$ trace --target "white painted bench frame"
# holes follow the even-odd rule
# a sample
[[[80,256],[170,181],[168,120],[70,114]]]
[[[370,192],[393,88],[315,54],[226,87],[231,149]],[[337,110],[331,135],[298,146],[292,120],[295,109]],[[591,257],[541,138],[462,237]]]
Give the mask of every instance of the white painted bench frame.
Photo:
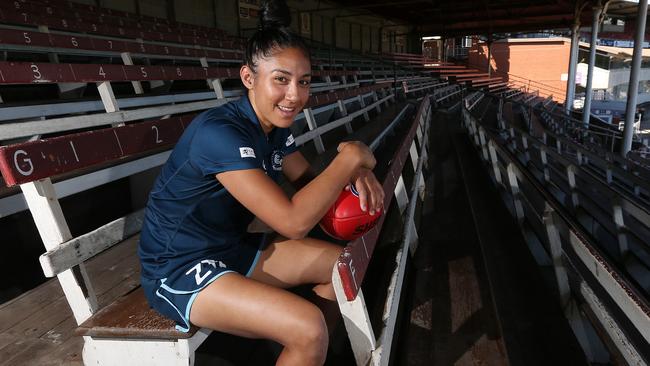
[[[108,364],[123,365],[116,355],[134,355],[142,354],[142,362],[163,357],[154,364],[167,365],[186,365],[192,363],[194,351],[210,332],[203,329],[190,338],[176,341],[160,340],[122,340],[118,342],[106,340],[99,340],[85,335],[83,356],[86,364]],[[51,179],[45,178],[40,180],[21,184],[20,186],[44,245],[47,251],[61,251],[73,239],[63,213]],[[42,260],[44,273],[57,276],[77,323],[81,324],[98,310],[97,297],[85,269],[84,260],[114,244],[109,244],[92,240],[88,242],[85,254],[78,257],[65,257],[62,263],[61,271],[55,271]],[[133,234],[132,227],[121,226],[119,220],[76,239],[82,241],[86,238],[108,234],[113,239],[123,239]],[[151,349],[151,354],[143,353],[140,348]],[[120,113],[108,111],[107,115]],[[105,103],[110,101],[103,99]]]
[[[425,112],[420,115],[416,134],[410,146],[410,159],[415,171],[415,177],[411,191],[410,199],[406,192],[401,174],[398,180],[393,193],[401,214],[406,210],[404,233],[404,238],[395,258],[397,265],[391,277],[382,319],[383,325],[377,340],[370,321],[362,289],[360,289],[354,300],[348,301],[343,289],[342,279],[336,266],[333,268],[332,279],[337,299],[351,343],[357,365],[387,365],[389,361],[398,307],[406,265],[407,251],[413,254],[417,247],[417,233],[414,221],[414,214],[418,195],[422,197],[425,187],[422,171],[423,164],[427,161],[427,143],[432,109],[429,103],[430,98],[426,97],[422,103]],[[386,133],[382,133],[370,146],[376,148],[384,137]],[[396,119],[391,125],[395,125]],[[389,131],[390,127],[383,131]]]
[[[321,126],[317,125],[313,108],[305,108],[303,113],[307,121],[309,131],[297,137],[296,138],[296,145],[300,146],[312,140],[315,142],[316,149],[319,155],[325,151],[321,136],[326,133],[340,126],[345,124],[349,134],[353,131],[349,124],[355,118],[361,115],[364,115],[365,120],[369,122],[368,111],[379,107],[383,103],[387,103],[389,100],[394,99],[394,95],[390,94],[383,98],[365,107],[363,101],[366,96],[373,96],[375,99],[377,91],[374,91],[368,94],[350,98],[344,101],[338,101],[337,106],[343,115],[343,117]],[[352,113],[347,113],[346,103],[357,102],[361,105],[360,109]]]

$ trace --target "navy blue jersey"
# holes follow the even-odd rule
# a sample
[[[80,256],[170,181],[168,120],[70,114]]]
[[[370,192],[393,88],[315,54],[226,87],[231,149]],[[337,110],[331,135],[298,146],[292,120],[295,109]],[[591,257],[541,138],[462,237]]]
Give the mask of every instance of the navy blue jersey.
[[[215,178],[216,174],[227,171],[250,169],[262,169],[270,177],[277,182],[280,177],[283,157],[296,151],[295,143],[289,129],[274,128],[269,134],[265,135],[247,96],[245,95],[238,100],[204,112],[195,118],[180,138],[152,188],[147,205],[138,250],[142,266],[142,276],[151,279],[164,279],[176,269],[196,260],[210,256],[231,255],[236,250],[254,215],[239,203]]]

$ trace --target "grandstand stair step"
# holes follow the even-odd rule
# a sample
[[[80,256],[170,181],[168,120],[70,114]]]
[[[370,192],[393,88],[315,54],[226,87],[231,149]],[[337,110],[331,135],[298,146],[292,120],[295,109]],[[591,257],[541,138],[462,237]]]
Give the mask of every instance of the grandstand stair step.
[[[413,259],[412,279],[409,283],[409,289],[405,294],[405,318],[402,324],[402,331],[395,350],[397,357],[394,364],[425,365],[506,365],[507,361],[504,344],[497,325],[496,316],[490,296],[477,239],[472,227],[471,215],[453,148],[446,125],[453,122],[455,114],[439,112],[433,117],[429,141],[431,161],[426,181],[427,189],[422,209],[420,243]]]

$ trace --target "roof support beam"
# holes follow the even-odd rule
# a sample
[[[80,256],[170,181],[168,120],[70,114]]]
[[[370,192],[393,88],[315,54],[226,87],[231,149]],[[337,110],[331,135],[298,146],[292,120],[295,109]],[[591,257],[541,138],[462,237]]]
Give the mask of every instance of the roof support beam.
[[[484,10],[475,9],[465,12],[448,11],[444,18],[445,22],[449,23],[456,22],[464,22],[479,19],[489,18],[494,20],[501,19],[509,19],[521,17],[555,14],[569,14],[573,9],[563,6],[556,5],[542,6],[529,6],[518,8],[495,8],[490,4],[488,15]],[[435,13],[446,10],[430,8],[431,9],[418,9],[419,15],[426,17]]]
[[[563,28],[568,28],[574,21],[574,15],[570,13],[553,15],[504,19],[481,20],[449,24],[433,23],[425,25],[419,27],[419,30],[424,33],[437,34],[462,34],[466,35],[475,34],[484,34],[487,29],[491,29],[493,34],[500,31],[512,31],[516,29],[518,31],[542,29]]]
[[[628,89],[623,141],[620,153],[625,158],[627,154],[631,149],[635,118],[638,93],[639,76],[641,63],[643,45],[647,14],[648,0],[639,0],[636,22],[636,31],[634,43],[634,47],[629,84]]]
[[[577,66],[577,62],[579,46],[579,22],[576,22],[572,27],[569,64],[565,102],[564,105],[566,114],[570,114],[573,107],[573,101],[575,98],[575,79]]]
[[[585,100],[583,110],[583,116],[582,121],[584,128],[588,128],[591,111],[592,91],[594,74],[597,44],[597,38],[599,29],[600,17],[603,11],[603,6],[600,0],[593,6],[591,38],[587,81],[585,93]]]

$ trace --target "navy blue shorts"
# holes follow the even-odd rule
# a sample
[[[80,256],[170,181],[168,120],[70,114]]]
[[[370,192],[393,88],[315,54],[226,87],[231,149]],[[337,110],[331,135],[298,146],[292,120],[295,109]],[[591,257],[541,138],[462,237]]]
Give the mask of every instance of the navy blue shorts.
[[[247,235],[242,243],[234,250],[198,259],[180,266],[165,278],[156,280],[141,277],[141,283],[150,306],[165,316],[176,322],[176,329],[183,332],[188,332],[190,328],[190,313],[193,302],[200,291],[218,278],[227,273],[232,272],[247,276],[251,275],[259,258],[267,243],[267,234],[256,233]]]

